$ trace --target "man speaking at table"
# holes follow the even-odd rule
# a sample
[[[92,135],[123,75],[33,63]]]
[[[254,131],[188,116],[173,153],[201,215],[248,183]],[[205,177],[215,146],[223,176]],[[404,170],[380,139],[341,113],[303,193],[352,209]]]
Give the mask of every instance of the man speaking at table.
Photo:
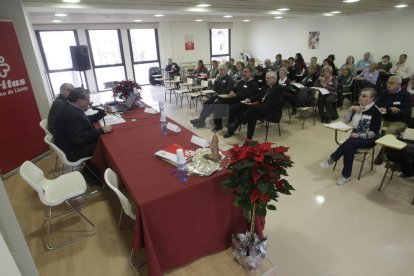
[[[90,96],[88,91],[86,91],[82,88],[75,88],[70,93],[67,101],[59,113],[56,119],[54,142],[66,155],[68,160],[73,162],[85,157],[92,156],[99,135],[113,131],[111,126],[104,126],[101,128],[96,128],[92,125],[107,114],[103,110],[93,115],[88,116],[84,113],[88,109],[90,102]]]

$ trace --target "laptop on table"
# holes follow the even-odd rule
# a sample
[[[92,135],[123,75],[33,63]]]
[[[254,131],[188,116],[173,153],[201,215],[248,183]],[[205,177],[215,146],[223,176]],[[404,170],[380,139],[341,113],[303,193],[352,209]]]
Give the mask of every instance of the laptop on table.
[[[137,95],[132,93],[128,96],[128,97],[125,102],[121,103],[118,103],[112,106],[111,107],[113,112],[124,112],[130,110],[135,102]]]

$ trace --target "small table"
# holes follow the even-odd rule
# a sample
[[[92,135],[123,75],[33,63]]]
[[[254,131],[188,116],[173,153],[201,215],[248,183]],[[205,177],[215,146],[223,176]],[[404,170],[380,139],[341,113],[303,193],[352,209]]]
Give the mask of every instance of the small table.
[[[337,145],[338,145],[342,144],[338,141],[338,131],[345,132],[346,132],[352,129],[353,128],[344,123],[340,121],[339,121],[332,123],[328,124],[324,124],[326,128],[334,129],[335,131],[335,141]]]
[[[376,144],[381,145],[381,146],[390,148],[400,150],[404,149],[407,145],[407,144],[399,140],[394,136],[396,135],[388,134],[376,140]],[[381,191],[383,183],[388,172],[392,165],[389,160],[386,159],[386,170],[381,181],[378,191]],[[392,178],[392,174],[391,176],[390,180]]]

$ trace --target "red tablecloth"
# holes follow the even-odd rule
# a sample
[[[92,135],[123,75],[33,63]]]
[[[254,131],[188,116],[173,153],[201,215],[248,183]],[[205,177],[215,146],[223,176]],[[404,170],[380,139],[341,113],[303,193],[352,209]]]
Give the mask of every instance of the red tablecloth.
[[[153,153],[165,146],[176,143],[187,149],[197,149],[190,141],[192,133],[183,127],[180,133],[170,133],[164,137],[160,133],[159,115],[151,116],[141,110],[129,113],[124,117],[137,119],[133,122],[127,119],[127,123],[115,125],[113,133],[102,135],[98,142],[92,161],[103,170],[109,166],[115,170],[122,180],[131,198],[137,205],[137,216],[133,233],[133,248],[138,249],[145,246],[147,254],[148,275],[160,275],[165,271],[188,263],[202,256],[222,251],[231,245],[231,233],[244,232],[248,229],[247,223],[241,212],[241,208],[232,207],[233,196],[230,190],[223,189],[222,184],[227,175],[226,171],[218,172],[209,177],[189,176],[187,183],[178,183],[178,174],[172,174],[173,166],[155,157]]]

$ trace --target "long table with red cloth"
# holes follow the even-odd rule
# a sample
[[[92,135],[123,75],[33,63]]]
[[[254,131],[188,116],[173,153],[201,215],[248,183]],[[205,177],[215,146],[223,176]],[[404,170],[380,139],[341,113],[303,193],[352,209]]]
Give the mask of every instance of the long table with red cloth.
[[[231,246],[231,233],[245,232],[248,228],[246,220],[242,214],[241,208],[236,208],[232,205],[234,198],[231,191],[223,188],[222,183],[228,174],[225,170],[215,173],[209,177],[189,176],[187,183],[179,183],[177,174],[172,173],[175,168],[170,164],[155,157],[155,152],[170,144],[176,143],[187,149],[194,150],[198,147],[190,142],[193,133],[183,127],[180,133],[169,132],[167,136],[162,136],[160,132],[159,114],[153,116],[140,110],[135,110],[123,116],[128,122],[112,126],[114,132],[100,136],[92,161],[102,170],[111,167],[121,179],[130,197],[137,206],[137,214],[133,232],[133,249],[146,248],[148,275],[161,275],[165,271],[186,264],[203,256],[219,252]]]

